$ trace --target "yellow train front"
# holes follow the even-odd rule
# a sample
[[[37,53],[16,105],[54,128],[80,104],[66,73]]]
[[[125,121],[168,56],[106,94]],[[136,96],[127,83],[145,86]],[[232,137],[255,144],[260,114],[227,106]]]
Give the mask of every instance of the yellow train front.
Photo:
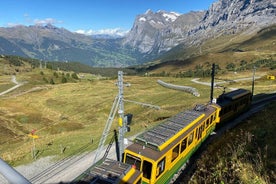
[[[194,109],[181,112],[175,116],[171,117],[155,127],[143,133],[136,138],[133,144],[127,147],[124,153],[123,162],[135,166],[137,170],[141,171],[143,173],[142,178],[142,183],[160,183],[162,184],[167,183],[171,180],[173,176],[191,156],[201,144],[215,128],[216,125],[219,121],[219,115],[220,107],[215,104],[211,104],[207,105],[197,105]]]

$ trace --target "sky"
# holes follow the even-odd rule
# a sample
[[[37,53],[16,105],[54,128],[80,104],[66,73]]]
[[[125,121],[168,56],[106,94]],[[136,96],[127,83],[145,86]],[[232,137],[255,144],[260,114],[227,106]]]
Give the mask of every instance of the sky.
[[[144,13],[149,9],[156,13],[159,10],[164,10],[169,12],[173,11],[182,14],[192,11],[207,10],[215,0],[1,0],[0,23],[0,27],[8,27],[20,25],[27,25],[25,26],[39,24],[43,25],[49,23],[57,27],[62,27],[70,31],[86,34],[101,34],[124,33],[130,30],[133,25],[136,16]]]

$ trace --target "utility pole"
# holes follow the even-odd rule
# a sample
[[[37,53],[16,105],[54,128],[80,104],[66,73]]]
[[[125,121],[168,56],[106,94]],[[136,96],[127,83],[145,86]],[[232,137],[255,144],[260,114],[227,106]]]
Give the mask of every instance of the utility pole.
[[[120,162],[122,162],[122,155],[124,151],[124,135],[126,131],[126,122],[124,116],[124,104],[123,99],[124,99],[123,95],[124,91],[123,90],[124,86],[123,81],[123,73],[122,71],[118,71],[118,83],[119,95],[118,93],[119,100],[119,104],[118,115],[119,113],[118,124],[119,134],[118,138],[119,146],[119,150],[118,157]]]
[[[215,70],[215,65],[213,62],[212,66],[211,79],[211,86],[210,99],[210,103],[213,103],[213,99],[214,85]]]
[[[253,66],[253,70],[252,83],[252,95],[251,100],[252,100],[254,93],[254,88],[255,78],[255,74],[256,68],[257,67]]]
[[[118,117],[119,130],[118,143],[119,147],[117,155],[117,158],[119,158],[119,161],[122,161],[122,155],[124,151],[124,135],[126,131],[126,122],[124,116],[124,112],[123,93],[123,73],[122,71],[118,71],[118,84],[117,82],[118,90],[118,94],[114,100],[113,105],[111,110],[107,121],[104,128],[102,136],[99,143],[98,148],[95,155],[93,164],[95,164],[98,160],[98,158],[102,153],[103,148],[113,121],[118,108],[119,119]]]
[[[40,63],[39,68],[42,69],[42,60],[40,58]]]

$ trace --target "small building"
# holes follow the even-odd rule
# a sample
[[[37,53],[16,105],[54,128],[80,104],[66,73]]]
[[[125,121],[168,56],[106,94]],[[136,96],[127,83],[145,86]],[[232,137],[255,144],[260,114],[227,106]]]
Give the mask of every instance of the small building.
[[[276,74],[268,74],[267,77],[267,79],[271,80],[275,80],[276,78]]]

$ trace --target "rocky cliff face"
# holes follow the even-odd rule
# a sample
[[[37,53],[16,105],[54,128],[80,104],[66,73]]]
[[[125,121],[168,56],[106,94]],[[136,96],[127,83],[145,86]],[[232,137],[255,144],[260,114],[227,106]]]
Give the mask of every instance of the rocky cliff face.
[[[243,31],[247,34],[258,31],[263,28],[276,23],[276,2],[273,0],[219,0],[211,5],[209,9],[206,13],[200,25],[190,31],[193,32],[199,37],[204,37],[200,39],[206,39],[209,37],[213,37],[217,35],[226,34],[235,34]]]
[[[129,46],[134,47],[143,53],[150,53],[154,51],[156,49],[160,47],[159,42],[156,41],[163,38],[163,30],[167,31],[165,30],[181,15],[173,12],[169,13],[168,13],[164,11],[159,11],[155,13],[150,10],[148,10],[145,14],[139,15],[137,16],[133,26],[130,32],[126,37],[124,40],[124,44],[131,45]]]
[[[207,11],[195,12],[189,12],[191,13],[181,15],[173,13],[168,13],[163,11],[155,13],[149,11],[142,15],[137,16],[134,25],[124,41],[125,46],[126,44],[138,49],[141,53],[156,54],[169,50],[173,47],[183,42],[187,46],[199,44],[203,41],[210,38],[214,38],[221,35],[238,33],[243,32],[247,34],[257,31],[265,27],[276,23],[276,4],[275,0],[219,0],[211,5]],[[169,19],[165,15],[175,15],[173,19]]]
[[[155,13],[149,10],[144,14],[138,15],[135,20],[134,24],[131,30],[124,40],[123,45],[129,45],[139,50],[139,52],[146,53],[154,53],[158,54],[164,51],[168,51],[171,48],[177,45],[182,41],[188,30],[197,25],[204,15],[204,12],[191,12],[187,14],[181,15],[175,12],[171,12],[159,11]]]

